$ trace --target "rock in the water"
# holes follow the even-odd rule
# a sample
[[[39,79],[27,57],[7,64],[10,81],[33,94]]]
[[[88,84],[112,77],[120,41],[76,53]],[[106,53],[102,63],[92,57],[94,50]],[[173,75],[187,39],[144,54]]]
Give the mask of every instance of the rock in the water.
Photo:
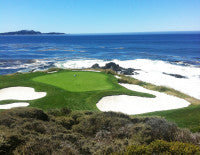
[[[95,69],[99,69],[100,68],[99,64],[95,63],[97,64],[92,65],[91,69],[92,68]]]
[[[102,68],[103,69],[110,69],[121,74],[128,75],[134,75],[139,73],[133,72],[137,69],[130,68],[126,68],[128,69],[120,67],[119,65],[114,63],[115,62],[109,62],[111,63],[107,63],[104,67],[100,67],[98,63],[97,65],[97,63],[92,66],[91,68],[96,69]]]
[[[127,68],[129,69],[125,69],[121,71],[121,74],[128,75],[134,75],[134,73],[135,69],[131,68]]]
[[[121,71],[123,68],[113,62],[109,62],[111,63],[107,63],[104,67],[101,68],[106,69],[113,69],[111,70],[118,72],[116,71]]]
[[[163,74],[172,76],[178,78],[187,78],[187,77],[182,75],[176,74],[172,74],[163,72]]]

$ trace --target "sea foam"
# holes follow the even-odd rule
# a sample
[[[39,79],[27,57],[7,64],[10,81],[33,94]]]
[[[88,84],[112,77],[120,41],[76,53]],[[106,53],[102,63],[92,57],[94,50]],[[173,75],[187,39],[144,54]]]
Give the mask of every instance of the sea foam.
[[[132,75],[132,77],[133,77],[140,80],[157,85],[161,86],[166,86],[182,92],[191,96],[195,98],[200,99],[200,68],[190,65],[187,66],[172,64],[168,62],[157,60],[142,59],[128,60],[123,61],[115,59],[116,60],[112,60],[112,62],[114,62],[122,67],[126,68],[130,68],[141,69],[136,71],[136,72],[140,74]],[[59,62],[55,63],[55,66],[61,68],[70,68],[77,69],[90,68],[93,64],[97,63],[101,66],[103,66],[107,63],[111,61],[106,61],[98,59],[93,59],[91,60],[88,59],[84,60],[71,60],[63,62]],[[177,74],[185,77],[187,78],[179,78],[172,76],[168,75],[171,74]],[[163,74],[166,73],[168,74]]]

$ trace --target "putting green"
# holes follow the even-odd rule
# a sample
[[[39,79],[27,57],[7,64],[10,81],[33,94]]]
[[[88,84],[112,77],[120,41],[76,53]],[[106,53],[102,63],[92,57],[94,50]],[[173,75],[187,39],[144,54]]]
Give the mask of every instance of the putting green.
[[[113,88],[112,84],[108,81],[108,76],[105,75],[105,74],[93,72],[77,71],[70,71],[68,72],[63,72],[54,74],[50,74],[33,78],[33,81],[39,82],[55,86],[71,92],[82,92],[87,91],[106,90],[111,89]]]

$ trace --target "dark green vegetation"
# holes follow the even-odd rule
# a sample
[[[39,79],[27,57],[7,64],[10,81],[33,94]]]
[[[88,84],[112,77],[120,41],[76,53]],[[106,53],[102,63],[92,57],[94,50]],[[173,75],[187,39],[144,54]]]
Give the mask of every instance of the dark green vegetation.
[[[69,108],[73,110],[91,110],[98,111],[96,104],[103,96],[124,94],[136,96],[153,97],[155,96],[149,94],[131,91],[119,85],[116,78],[110,74],[102,73],[90,72],[82,71],[73,71],[59,70],[58,68],[58,73],[49,74],[45,72],[37,72],[33,73],[19,74],[0,76],[0,89],[3,88],[15,86],[22,86],[33,87],[36,91],[40,92],[47,92],[47,96],[43,98],[31,101],[27,101],[31,107],[37,107],[43,109],[43,110],[61,108],[65,107]],[[14,102],[20,102],[18,101],[1,101],[0,104],[4,104]],[[76,75],[74,78],[74,73]]]
[[[191,103],[192,105],[188,107],[179,109],[165,111],[155,112],[150,113],[142,114],[142,116],[159,116],[163,117],[168,120],[172,122],[175,122],[179,127],[188,128],[193,132],[200,132],[200,100],[198,100],[185,94],[184,94],[173,89],[161,86],[157,86],[147,83],[143,82],[133,78],[127,77],[121,75],[121,77],[122,79],[117,80],[120,82],[128,83],[132,84],[136,84],[144,87],[148,89],[154,90],[179,97],[184,99]]]
[[[41,110],[33,108],[15,108],[17,109],[6,110],[0,113],[0,154],[88,154],[132,154],[136,153],[141,154],[163,153],[190,154],[200,153],[200,135],[191,133],[190,131],[178,128],[175,124],[167,122],[166,120],[156,117],[130,117],[121,113],[107,112],[106,113],[90,111],[71,111],[67,109],[53,110],[49,111],[46,113]]]

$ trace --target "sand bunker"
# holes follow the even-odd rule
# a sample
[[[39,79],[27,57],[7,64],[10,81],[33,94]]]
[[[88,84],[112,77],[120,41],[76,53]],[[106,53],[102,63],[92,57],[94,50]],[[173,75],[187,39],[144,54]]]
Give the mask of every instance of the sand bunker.
[[[149,98],[133,96],[122,95],[114,96],[108,96],[101,99],[97,104],[98,109],[102,111],[108,111],[121,112],[127,114],[140,114],[150,112],[175,109],[186,107],[190,105],[191,104],[183,99],[178,98],[174,96],[169,95],[155,91],[149,90],[137,85],[127,84],[120,84],[128,89],[136,91],[143,92],[155,95],[157,97],[153,98]]]
[[[23,102],[16,102],[18,103],[14,103],[8,104],[0,105],[0,109],[9,109],[17,107],[25,107],[29,105],[29,103]]]
[[[46,92],[35,92],[34,88],[26,87],[8,87],[10,88],[5,88],[0,90],[0,101],[3,100],[33,100],[41,98],[45,96],[46,96]]]
[[[52,71],[50,72],[46,72],[49,74],[57,73],[59,71]]]

